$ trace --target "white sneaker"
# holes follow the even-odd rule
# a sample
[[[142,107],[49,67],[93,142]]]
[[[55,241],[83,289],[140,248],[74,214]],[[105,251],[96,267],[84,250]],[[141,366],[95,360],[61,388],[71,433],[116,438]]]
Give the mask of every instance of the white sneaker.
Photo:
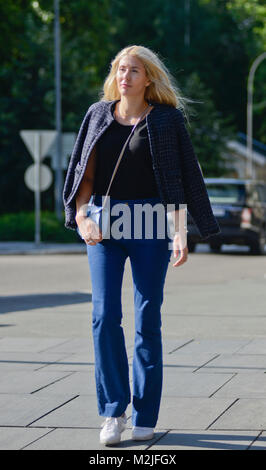
[[[127,421],[126,413],[125,413],[120,417],[107,417],[101,426],[103,428],[100,433],[100,442],[101,444],[110,445],[116,444],[120,442],[121,438],[121,433],[125,430]]]
[[[132,431],[132,439],[135,440],[148,440],[153,438],[154,434],[154,428],[146,427],[133,426]]]

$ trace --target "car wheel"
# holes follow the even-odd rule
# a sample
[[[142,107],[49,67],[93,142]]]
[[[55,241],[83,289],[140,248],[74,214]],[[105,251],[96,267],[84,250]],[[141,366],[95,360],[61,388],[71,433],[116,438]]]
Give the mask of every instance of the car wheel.
[[[210,243],[210,248],[212,252],[216,253],[220,252],[221,248],[221,246],[223,245],[219,244]]]
[[[260,233],[256,241],[255,241],[250,244],[250,253],[254,255],[263,255],[265,250],[265,245],[266,241],[265,236]]]

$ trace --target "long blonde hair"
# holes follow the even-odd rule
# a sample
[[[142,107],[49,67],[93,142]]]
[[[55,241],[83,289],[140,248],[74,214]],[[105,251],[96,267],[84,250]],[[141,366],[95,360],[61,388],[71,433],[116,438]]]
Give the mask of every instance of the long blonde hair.
[[[102,90],[99,95],[101,101],[110,101],[120,99],[120,94],[117,87],[116,78],[117,71],[120,60],[127,55],[131,55],[136,57],[141,60],[145,68],[147,76],[151,83],[150,85],[146,87],[144,99],[166,104],[182,110],[187,118],[186,106],[186,102],[194,102],[194,101],[181,95],[180,89],[177,85],[175,80],[165,65],[156,53],[146,47],[139,45],[132,45],[126,47],[119,51],[115,57],[111,62],[111,66],[110,71],[104,82]]]

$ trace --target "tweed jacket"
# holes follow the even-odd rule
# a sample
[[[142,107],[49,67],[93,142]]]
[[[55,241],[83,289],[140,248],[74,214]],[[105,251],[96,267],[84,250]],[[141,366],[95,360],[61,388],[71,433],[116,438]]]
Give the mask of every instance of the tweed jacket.
[[[213,214],[203,177],[203,174],[192,146],[191,140],[185,125],[182,112],[173,106],[149,101],[154,107],[146,117],[149,142],[152,160],[152,165],[159,195],[162,203],[165,207],[169,204],[174,204],[177,211],[179,204],[186,204],[188,211],[199,231],[200,236],[204,239],[220,232],[220,228],[216,219]],[[114,119],[112,111],[118,99],[112,101],[99,101],[92,104],[86,114],[79,130],[69,163],[63,191],[63,198],[65,209],[65,227],[72,229],[77,229],[75,218],[76,209],[75,202],[75,197],[93,147]]]

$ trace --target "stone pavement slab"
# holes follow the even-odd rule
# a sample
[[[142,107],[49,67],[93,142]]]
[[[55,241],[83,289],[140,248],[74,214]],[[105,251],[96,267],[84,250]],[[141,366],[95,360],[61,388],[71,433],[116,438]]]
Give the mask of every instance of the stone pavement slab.
[[[23,370],[13,369],[10,370],[6,369],[2,369],[1,372],[0,389],[0,393],[22,394],[29,393],[29,394],[36,393],[39,389],[45,390],[49,385],[54,384],[54,385],[60,381],[65,377],[67,377],[67,373],[47,371],[43,369],[36,371]],[[63,383],[59,385],[62,391]]]
[[[93,370],[88,371],[76,372],[69,373],[61,380],[55,381],[49,385],[37,392],[38,396],[43,394],[44,395],[50,395],[48,394],[59,395],[63,392],[72,395],[94,395],[96,390],[94,374]]]
[[[81,428],[99,428],[103,420],[98,414],[96,397],[95,393],[92,395],[86,395],[78,396],[74,399],[68,401],[64,406],[52,409],[50,408],[50,413],[34,422],[34,426],[49,427]],[[39,398],[48,401],[53,399],[56,400],[60,400],[61,395],[57,395],[47,394],[47,397],[43,394]],[[61,399],[63,402],[63,397]]]
[[[71,400],[73,400],[75,397],[68,395],[56,395],[38,396],[35,394],[13,394],[9,393],[7,394],[0,394],[0,426],[27,426],[53,410],[57,409],[61,407]]]
[[[121,436],[121,442],[115,446],[109,446],[107,447],[99,443],[99,438],[100,428],[98,429],[54,429],[39,439],[25,447],[25,450],[69,450],[67,449],[76,450],[99,450],[104,451],[108,449],[116,453],[118,449],[125,450],[144,450],[151,446],[167,432],[165,431],[160,431],[156,432],[153,439],[143,442],[131,441],[131,429],[126,429]]]
[[[13,427],[12,427],[0,427],[0,450],[19,450],[30,443],[43,436],[50,432],[49,430],[38,428]]]
[[[5,352],[1,352],[0,359],[0,370],[7,369],[26,369],[37,370],[45,367],[49,365],[53,364],[66,356],[65,354],[54,353],[50,353],[44,352],[45,353],[20,352],[13,352],[9,351],[7,352],[3,351]]]
[[[232,398],[266,398],[266,374],[262,372],[259,373],[255,373],[235,374],[231,380],[227,382],[224,386],[215,393],[215,397]]]
[[[177,369],[184,372],[186,371],[193,372],[200,368],[204,366],[217,357],[218,355],[214,353],[183,353],[181,349],[168,354],[164,354],[163,359],[165,368],[173,369]]]
[[[59,352],[56,350],[56,346],[60,345],[62,347],[65,343],[69,341],[67,338],[45,338],[23,337],[5,337],[0,339],[0,352],[2,357],[2,352],[22,352],[41,353],[52,349],[52,352]],[[66,351],[60,351],[64,353]]]
[[[194,397],[177,397],[163,396],[161,402],[160,412],[157,427],[159,429],[205,429],[210,426],[213,422],[215,420],[231,406],[234,401],[233,399]]]
[[[165,335],[165,332],[162,332],[163,352],[164,355],[169,354],[184,348],[185,347],[189,344],[194,341],[193,337],[183,338],[174,337],[176,338],[170,338]]]
[[[215,358],[210,362],[200,369],[200,373],[210,372],[225,373],[256,373],[260,372],[262,373],[266,372],[266,355],[254,355],[240,354],[221,354]]]
[[[209,375],[186,372],[181,372],[175,369],[165,368],[163,375],[163,396],[186,397],[210,397],[228,382],[233,376],[232,374],[207,374]]]
[[[49,352],[57,353],[66,355],[77,354],[84,354],[84,357],[89,357],[89,354],[92,354],[93,352],[92,338],[91,335],[87,334],[87,337],[81,338],[82,337],[65,338],[60,341],[55,341],[55,344],[51,344],[49,348]]]
[[[85,310],[91,300],[91,294],[87,293],[69,291],[71,292],[51,292],[49,293],[43,292],[25,295],[8,296],[6,295],[1,297],[0,313],[3,314],[25,311],[35,312],[41,309],[42,313],[48,313],[50,308],[59,308],[64,304],[64,312],[68,313],[73,310],[73,306],[75,303],[75,310],[81,312]]]
[[[227,430],[227,429],[236,430],[265,430],[266,426],[266,399],[258,399],[240,399],[236,401],[230,409],[229,409],[214,422],[210,427],[210,429]]]
[[[262,354],[266,355],[266,338],[255,338],[250,341],[238,351],[238,354],[242,354],[246,355],[255,354],[255,355]]]
[[[212,430],[205,431],[199,430],[197,431],[192,430],[188,431],[170,431],[163,436],[152,446],[152,450],[168,451],[173,450],[177,451],[180,450],[247,450],[252,444],[256,439],[258,435],[258,432],[254,431],[245,432],[247,431],[210,431]]]
[[[203,339],[193,340],[188,343],[182,347],[182,352],[186,353],[200,354],[205,353],[220,354],[224,353],[231,354],[238,352],[242,352],[252,341],[249,339],[228,339],[224,340],[217,338],[205,338]]]
[[[84,371],[89,371],[94,370],[94,354],[91,350],[89,354],[83,353],[85,352],[74,354],[65,354],[62,358],[48,364],[47,365],[47,370],[71,372]]]
[[[266,450],[266,432],[262,432],[257,439],[252,445],[250,448],[250,450]]]

